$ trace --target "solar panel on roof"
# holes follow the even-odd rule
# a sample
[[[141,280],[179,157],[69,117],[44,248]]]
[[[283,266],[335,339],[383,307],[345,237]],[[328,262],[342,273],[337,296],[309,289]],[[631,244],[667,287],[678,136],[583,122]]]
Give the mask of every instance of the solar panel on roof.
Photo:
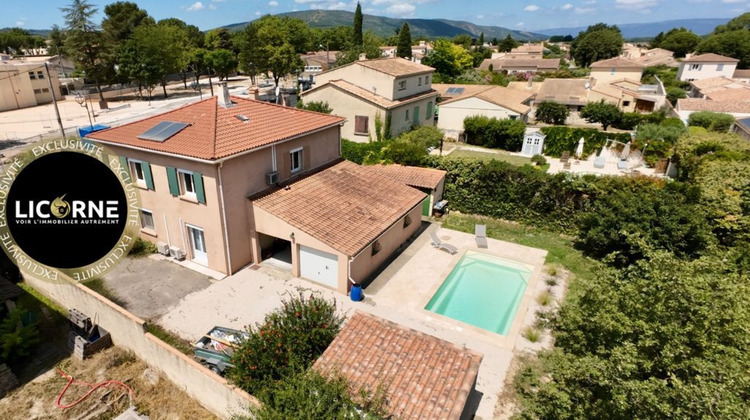
[[[454,93],[457,94],[461,94],[464,90],[464,88],[454,88]]]
[[[147,140],[162,142],[175,135],[189,125],[188,123],[177,122],[163,121],[140,135],[136,138]]]
[[[449,88],[446,92],[446,94],[452,94],[454,93],[456,88],[450,87],[452,88]]]

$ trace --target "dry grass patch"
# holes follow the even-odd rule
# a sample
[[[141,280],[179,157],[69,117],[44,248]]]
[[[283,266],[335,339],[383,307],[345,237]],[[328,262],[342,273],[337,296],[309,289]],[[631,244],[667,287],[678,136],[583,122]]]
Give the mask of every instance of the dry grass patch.
[[[150,416],[151,420],[168,419],[218,419],[214,415],[205,409],[157,372],[149,367],[132,353],[117,347],[113,347],[99,353],[84,361],[71,357],[62,361],[59,366],[69,375],[80,381],[95,383],[107,380],[122,381],[135,391],[134,404],[141,413]],[[90,396],[74,407],[64,410],[56,407],[55,402],[68,381],[54,369],[15,390],[0,400],[0,413],[4,413],[3,420],[24,420],[35,418],[62,420],[84,418],[90,415],[98,419],[107,419],[114,418],[129,407],[130,403],[127,391],[121,387],[102,387],[93,392]],[[62,400],[62,404],[70,404],[88,392],[90,387],[76,383],[70,386]]]

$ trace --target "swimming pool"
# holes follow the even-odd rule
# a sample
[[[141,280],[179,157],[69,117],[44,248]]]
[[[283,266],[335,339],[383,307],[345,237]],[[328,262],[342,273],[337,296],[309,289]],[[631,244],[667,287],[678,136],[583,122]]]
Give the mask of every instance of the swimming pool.
[[[468,324],[502,335],[507,335],[522,297],[532,273],[531,267],[520,263],[478,252],[467,251],[461,258],[426,306],[425,309]]]

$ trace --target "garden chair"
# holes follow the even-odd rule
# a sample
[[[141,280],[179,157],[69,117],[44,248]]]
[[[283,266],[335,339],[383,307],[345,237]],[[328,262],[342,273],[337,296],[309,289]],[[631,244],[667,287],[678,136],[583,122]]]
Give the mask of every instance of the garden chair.
[[[475,227],[475,238],[478,248],[488,248],[488,244],[486,234],[486,225],[482,225],[476,224]]]
[[[432,246],[438,249],[442,249],[448,252],[452,255],[458,252],[458,249],[453,245],[442,242],[434,231],[430,233],[430,237],[432,242]]]

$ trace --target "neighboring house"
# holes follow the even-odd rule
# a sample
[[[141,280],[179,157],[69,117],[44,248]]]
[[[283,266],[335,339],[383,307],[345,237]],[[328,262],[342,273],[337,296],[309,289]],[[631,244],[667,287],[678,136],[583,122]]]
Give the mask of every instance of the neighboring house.
[[[597,102],[603,99],[605,102],[615,104],[624,112],[633,112],[650,113],[666,104],[666,91],[661,81],[657,79],[657,84],[643,84],[638,81],[626,79],[619,80],[608,83],[600,83],[599,81],[593,80],[588,96],[588,102]]]
[[[331,343],[313,365],[313,369],[324,375],[340,375],[348,380],[354,397],[361,388],[373,392],[381,387],[385,394],[385,409],[391,417],[405,420],[428,419],[456,420],[473,418],[477,406],[473,402],[479,367],[483,358],[483,354],[361,311],[355,311]]]
[[[566,105],[572,111],[578,111],[588,103],[588,92],[591,86],[591,81],[588,79],[566,79],[548,78],[543,81],[534,99],[534,105],[546,101],[552,101]]]
[[[49,73],[50,80],[47,80],[47,75],[43,61],[30,63],[19,60],[5,60],[0,63],[0,112],[4,111],[31,107],[52,102],[54,93],[56,99],[63,100],[60,90],[60,83],[55,69],[50,66]],[[52,86],[50,91],[50,81]]]
[[[203,266],[229,276],[251,263],[257,263],[273,255],[289,255],[291,273],[346,293],[352,281],[362,282],[387,260],[398,247],[419,228],[425,193],[383,175],[376,170],[340,160],[342,118],[230,96],[223,82],[219,88],[219,97],[212,97],[169,112],[87,135],[87,139],[105,146],[120,159],[110,159],[110,165],[126,170],[140,189],[141,236],[158,244],[170,246],[175,254],[184,252],[190,266]]]
[[[542,44],[527,44],[514,48],[508,52],[493,53],[490,59],[511,58],[539,59],[543,58],[544,48]]]
[[[679,63],[674,58],[674,52],[660,48],[647,49],[631,44],[624,44],[623,51],[620,57],[634,61],[635,61],[647,67],[651,66],[666,65],[672,67],[678,67]]]
[[[532,93],[500,86],[490,85],[434,85],[433,87],[441,93],[441,100],[439,109],[437,126],[449,137],[457,139],[464,129],[464,121],[465,117],[480,115],[492,118],[505,119],[519,119],[525,122],[530,109],[529,103],[533,95]]]
[[[719,77],[733,78],[739,60],[729,57],[722,56],[717,54],[709,53],[686,58],[680,64],[677,76],[678,80],[685,81],[691,81]]]
[[[747,140],[750,140],[750,118],[742,118],[735,121],[730,129],[730,131],[738,134]]]
[[[434,122],[434,108],[438,94],[431,86],[434,69],[402,58],[385,58],[381,59],[357,61],[317,75],[317,87],[300,94],[304,102],[319,101],[328,102],[334,113],[347,118],[342,130],[342,136],[352,141],[365,142],[376,138],[375,121],[379,117],[383,123],[383,127],[390,126],[390,136],[394,137],[418,125],[432,126]]]
[[[743,118],[750,117],[750,101],[718,100],[710,100],[694,98],[684,98],[678,100],[674,110],[685,123],[693,112],[706,111],[724,113],[730,114],[736,118]]]
[[[616,57],[598,61],[591,64],[591,70],[590,77],[596,80],[598,84],[607,84],[616,81],[625,79],[640,82],[644,65],[635,61],[620,57]]]
[[[732,78],[734,80],[738,81],[742,83],[750,83],[750,70],[746,69],[736,69]]]
[[[372,169],[396,181],[417,189],[430,196],[422,203],[422,216],[432,216],[434,205],[442,199],[445,180],[446,175],[446,171],[430,168],[414,167],[393,164],[389,165],[373,165]]]
[[[339,51],[318,51],[301,55],[300,56],[305,64],[303,71],[303,75],[313,74],[314,75],[321,72],[329,70],[332,65],[336,62],[336,57]]]
[[[500,72],[505,71],[509,74],[531,74],[539,72],[553,72],[559,69],[560,59],[556,58],[552,59],[536,58],[508,57],[496,59],[485,59],[479,66],[479,70],[489,70],[491,65],[493,72]]]
[[[713,77],[715,78],[701,79],[690,82],[691,86],[690,97],[714,100],[750,101],[750,85],[741,82],[734,79],[730,79],[725,77]]]
[[[412,45],[412,56],[411,61],[419,64],[424,57],[424,56],[433,51],[433,45],[423,40],[416,45]],[[392,58],[396,58],[397,46],[380,46],[381,54],[383,57]]]

